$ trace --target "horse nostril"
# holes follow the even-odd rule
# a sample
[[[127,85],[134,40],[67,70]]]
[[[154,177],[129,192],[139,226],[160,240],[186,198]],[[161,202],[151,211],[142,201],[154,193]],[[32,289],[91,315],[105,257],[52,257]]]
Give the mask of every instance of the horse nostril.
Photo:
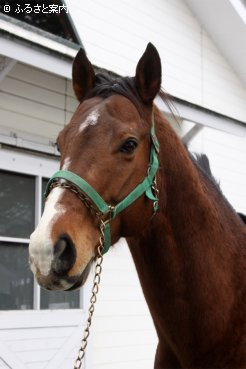
[[[58,274],[63,274],[67,272],[71,269],[74,264],[76,260],[76,250],[72,240],[71,239],[68,235],[62,235],[58,240],[55,245],[54,250],[54,259],[53,264],[52,266],[54,271]]]

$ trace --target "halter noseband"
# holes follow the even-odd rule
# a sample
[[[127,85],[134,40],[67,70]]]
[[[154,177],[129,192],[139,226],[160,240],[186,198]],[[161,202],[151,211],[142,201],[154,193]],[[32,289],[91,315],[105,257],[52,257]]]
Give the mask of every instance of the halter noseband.
[[[111,245],[110,225],[110,221],[116,217],[120,213],[138,199],[141,195],[145,194],[153,203],[153,212],[155,214],[159,207],[158,200],[158,191],[156,185],[156,174],[159,164],[157,155],[159,151],[159,143],[155,133],[154,112],[152,115],[152,122],[151,135],[152,143],[150,151],[150,158],[147,175],[143,181],[138,185],[120,202],[114,206],[108,205],[92,186],[82,178],[71,171],[65,170],[59,170],[51,177],[47,185],[45,193],[46,199],[53,187],[59,186],[70,190],[76,194],[88,208],[92,209],[100,220],[100,228],[103,238],[103,248],[102,253],[105,254],[109,249]],[[65,180],[65,182],[60,180],[60,179]]]

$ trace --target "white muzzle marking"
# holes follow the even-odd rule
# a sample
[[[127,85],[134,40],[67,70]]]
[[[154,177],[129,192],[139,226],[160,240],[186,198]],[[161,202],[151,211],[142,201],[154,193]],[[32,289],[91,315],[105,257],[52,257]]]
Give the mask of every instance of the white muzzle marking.
[[[31,269],[35,275],[38,267],[38,269],[43,276],[47,276],[50,272],[51,266],[54,256],[54,246],[51,237],[52,226],[55,220],[65,212],[65,210],[63,206],[59,204],[59,202],[65,190],[56,186],[51,192],[46,202],[44,212],[40,221],[36,229],[32,234],[30,238],[29,252],[30,256],[31,264]]]

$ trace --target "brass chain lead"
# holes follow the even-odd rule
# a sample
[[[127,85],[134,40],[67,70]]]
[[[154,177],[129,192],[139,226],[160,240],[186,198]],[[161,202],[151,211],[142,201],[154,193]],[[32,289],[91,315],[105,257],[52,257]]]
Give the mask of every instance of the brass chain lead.
[[[97,294],[98,294],[101,277],[102,269],[103,255],[102,255],[104,240],[104,236],[103,231],[104,227],[104,223],[105,222],[101,221],[100,229],[101,233],[101,238],[100,236],[99,245],[97,251],[98,252],[96,261],[94,278],[93,281],[92,294],[90,300],[90,305],[88,311],[88,317],[86,322],[86,326],[84,330],[84,334],[81,343],[76,360],[75,359],[74,369],[80,369],[82,365],[85,354],[86,348],[88,343],[88,339],[90,334],[90,329],[92,321],[92,319],[95,309],[95,304],[97,300]]]
[[[82,192],[74,185],[66,183],[67,182],[54,181],[50,186],[50,188],[49,193],[53,188],[58,187],[60,187],[64,189],[67,189],[74,193],[84,204],[86,207],[94,213],[101,223],[102,219],[102,213],[94,206],[89,197],[88,197]]]
[[[103,219],[103,215],[99,212],[91,202],[91,200],[74,186],[65,182],[56,181],[50,185],[50,190],[55,187],[60,187],[71,191],[83,202],[88,209],[94,212],[99,221],[100,227],[100,231],[101,235],[99,239],[99,244],[97,248],[97,253],[93,285],[91,292],[90,305],[88,309],[88,316],[85,327],[83,336],[76,360],[75,359],[74,369],[81,369],[85,355],[86,348],[88,344],[88,340],[90,333],[90,328],[92,323],[92,319],[95,309],[95,304],[97,300],[97,294],[98,294],[101,277],[102,270],[103,254],[102,255],[104,244],[104,232],[105,224]]]

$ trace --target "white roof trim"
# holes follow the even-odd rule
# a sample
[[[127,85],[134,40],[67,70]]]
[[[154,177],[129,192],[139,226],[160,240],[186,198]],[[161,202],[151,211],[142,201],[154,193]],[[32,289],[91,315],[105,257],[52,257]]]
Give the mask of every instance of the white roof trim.
[[[6,128],[0,126],[0,144],[19,148],[24,149],[50,154],[59,157],[60,155],[55,144],[51,140],[41,137],[37,135],[33,135],[22,132],[13,132]]]
[[[29,42],[31,42],[35,44],[57,52],[69,57],[74,58],[77,52],[77,50],[70,47],[62,44],[50,39],[46,38],[45,37],[16,25],[6,21],[2,19],[0,19],[0,29],[11,34],[21,38]]]
[[[186,0],[187,3],[204,28],[205,28],[217,46],[238,75],[244,85],[246,85],[246,11],[242,1],[236,0]]]
[[[242,0],[229,0],[233,7],[234,7],[238,14],[244,22],[246,25],[246,9],[245,5],[240,1]]]
[[[43,52],[43,50],[36,48],[31,48],[30,45],[17,42],[13,40],[2,37],[0,37],[0,46],[1,54],[10,58],[16,60],[25,64],[30,65],[54,74],[67,78],[71,79],[72,61],[66,60],[50,54]],[[76,50],[74,50],[74,51],[76,55]]]
[[[193,107],[188,104],[182,103],[175,100],[173,104],[175,107],[174,113],[177,111],[180,118],[203,126],[212,128],[232,134],[236,136],[245,137],[246,135],[246,126],[241,122],[239,122],[231,118],[220,115],[204,109],[200,109],[195,107]],[[155,100],[156,104],[160,110],[170,115],[170,110],[159,96]]]

